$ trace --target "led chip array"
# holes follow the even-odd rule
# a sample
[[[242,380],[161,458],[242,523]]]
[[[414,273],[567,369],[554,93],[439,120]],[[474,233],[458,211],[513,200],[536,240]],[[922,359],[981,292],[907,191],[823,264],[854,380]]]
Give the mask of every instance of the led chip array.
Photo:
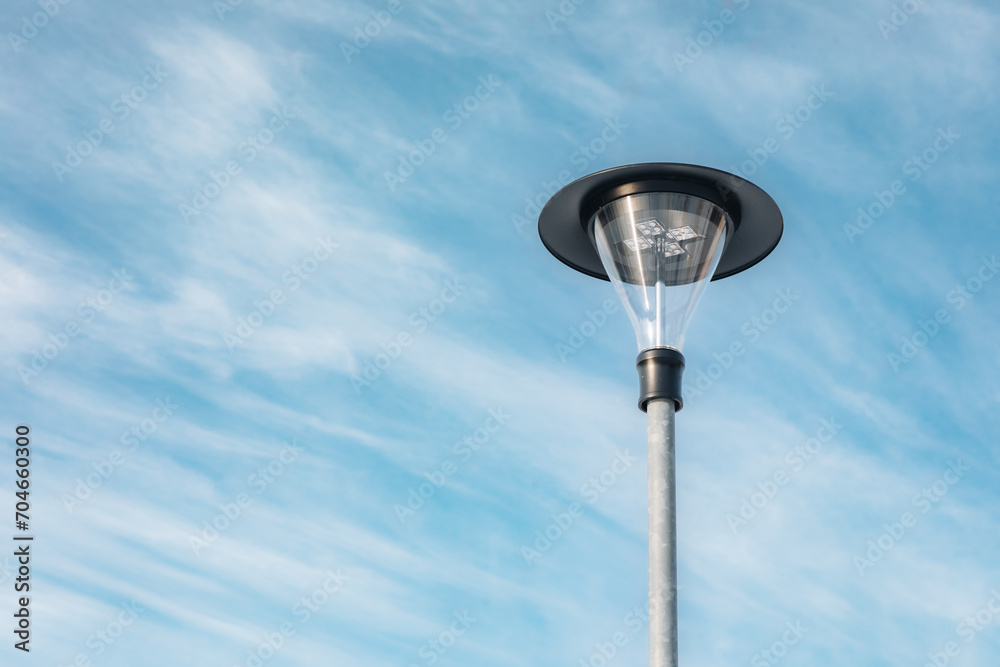
[[[690,226],[683,226],[669,231],[668,233],[677,241],[684,241],[699,237]]]
[[[657,247],[668,257],[686,253],[680,242],[700,237],[690,226],[684,226],[668,230],[656,219],[648,219],[636,223],[635,227],[643,235],[633,239],[623,241],[629,249],[636,252],[654,247],[655,237],[663,236],[663,243]]]
[[[653,219],[648,220],[636,223],[636,228],[644,235],[657,235],[663,233],[664,229],[657,220]]]
[[[651,242],[644,237],[639,237],[635,240],[629,239],[625,240],[624,242],[629,249],[634,251],[644,250],[654,246]]]
[[[664,255],[668,257],[686,253],[685,252],[684,249],[677,243],[667,241],[663,245],[664,251]]]

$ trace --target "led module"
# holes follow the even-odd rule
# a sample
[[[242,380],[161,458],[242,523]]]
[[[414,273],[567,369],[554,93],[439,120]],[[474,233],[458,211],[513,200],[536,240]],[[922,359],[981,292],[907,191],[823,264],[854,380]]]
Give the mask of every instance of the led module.
[[[644,235],[655,235],[662,234],[664,230],[663,226],[655,219],[649,219],[635,224],[636,228]]]
[[[663,247],[665,256],[669,257],[681,254],[685,254],[684,250],[678,243],[668,242],[670,241],[664,243]]]
[[[626,239],[624,242],[629,249],[633,251],[638,251],[650,248],[653,244],[644,237],[639,237],[636,239]]]
[[[684,226],[678,228],[669,230],[669,234],[678,241],[683,241],[700,237],[690,226]]]

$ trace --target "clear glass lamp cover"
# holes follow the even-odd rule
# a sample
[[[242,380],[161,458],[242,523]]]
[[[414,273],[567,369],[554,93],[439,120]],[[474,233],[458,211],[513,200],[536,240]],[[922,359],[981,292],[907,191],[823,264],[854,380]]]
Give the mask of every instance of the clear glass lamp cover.
[[[662,192],[627,195],[606,204],[595,213],[589,223],[601,261],[633,324],[640,352],[652,348],[672,348],[682,352],[685,335],[691,316],[716,269],[724,248],[730,221],[724,209],[709,201],[693,195]]]

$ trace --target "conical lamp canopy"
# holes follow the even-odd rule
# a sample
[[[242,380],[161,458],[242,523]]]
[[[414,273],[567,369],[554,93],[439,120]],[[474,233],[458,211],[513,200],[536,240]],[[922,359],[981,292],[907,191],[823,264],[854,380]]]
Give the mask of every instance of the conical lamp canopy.
[[[709,201],[693,195],[664,192],[649,192],[621,197],[601,207],[589,222],[601,261],[633,324],[640,353],[650,348],[669,348],[682,351],[686,330],[693,312],[718,265],[732,224],[724,209]]]

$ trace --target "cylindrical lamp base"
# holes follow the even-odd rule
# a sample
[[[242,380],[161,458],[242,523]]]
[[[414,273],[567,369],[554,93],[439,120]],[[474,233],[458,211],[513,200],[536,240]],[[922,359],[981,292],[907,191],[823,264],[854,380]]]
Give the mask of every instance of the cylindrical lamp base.
[[[641,411],[646,412],[649,401],[657,398],[672,399],[675,404],[675,411],[679,411],[683,408],[682,391],[682,376],[685,364],[684,357],[680,351],[672,348],[652,348],[641,352],[637,358],[636,367],[639,374],[640,386],[638,406]]]

